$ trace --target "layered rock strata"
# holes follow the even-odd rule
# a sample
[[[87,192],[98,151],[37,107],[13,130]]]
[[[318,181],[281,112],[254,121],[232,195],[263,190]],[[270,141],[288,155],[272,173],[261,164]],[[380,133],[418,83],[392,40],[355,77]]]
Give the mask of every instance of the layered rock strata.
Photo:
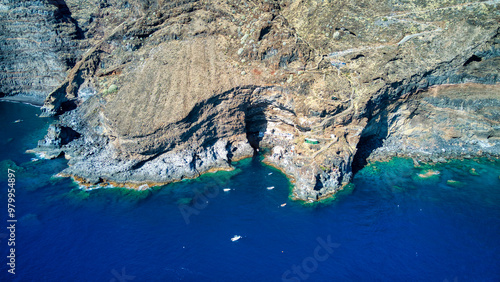
[[[1,0],[0,6],[0,96],[16,100],[21,100],[42,105],[48,93],[60,85],[66,76],[66,71],[72,67],[78,58],[77,46],[83,35],[76,22],[71,16],[71,12],[64,1],[27,1]]]
[[[436,86],[409,97],[406,101],[383,112],[377,118],[379,124],[383,124],[388,127],[376,126],[379,132],[386,132],[382,135],[384,139],[381,147],[371,147],[376,150],[369,155],[371,160],[383,160],[393,156],[411,157],[417,160],[428,162],[430,161],[437,162],[447,158],[470,158],[474,156],[497,156],[500,149],[500,110],[499,87],[491,85],[470,84]],[[374,134],[362,136],[362,142],[367,144],[366,148],[370,149],[369,143],[374,143],[379,136]]]

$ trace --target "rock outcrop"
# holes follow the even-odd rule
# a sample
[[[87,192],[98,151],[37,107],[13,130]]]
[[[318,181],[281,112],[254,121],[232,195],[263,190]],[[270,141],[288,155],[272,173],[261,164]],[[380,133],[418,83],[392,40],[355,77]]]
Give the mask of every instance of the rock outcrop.
[[[96,1],[97,10],[91,12],[68,0],[67,8],[84,34],[79,46],[81,54],[58,86],[49,91],[42,110],[45,115],[60,115],[60,128],[70,128],[78,133],[70,143],[51,141],[58,138],[54,133],[43,143],[60,149],[70,161],[70,166],[63,173],[90,185],[111,183],[131,186],[154,185],[197,176],[202,173],[219,169],[230,169],[232,161],[253,155],[255,149],[265,147],[270,149],[265,161],[280,168],[294,180],[293,196],[308,202],[332,195],[350,181],[354,172],[369,159],[384,159],[395,155],[412,157],[424,161],[459,157],[500,155],[499,105],[500,15],[499,1],[468,2],[460,1],[362,1],[354,4],[350,1],[139,1]]]
[[[378,126],[379,132],[384,132],[382,136],[376,134],[362,136],[361,142],[367,145],[366,149],[376,149],[369,154],[371,160],[383,160],[393,156],[411,157],[416,160],[438,162],[448,158],[455,158],[479,156],[497,156],[500,149],[500,108],[499,91],[497,86],[477,84],[459,84],[451,85],[436,86],[412,96],[402,103],[397,104],[383,112],[375,119],[388,126],[382,129]],[[370,147],[369,144],[377,143],[376,139],[384,136],[383,147]]]

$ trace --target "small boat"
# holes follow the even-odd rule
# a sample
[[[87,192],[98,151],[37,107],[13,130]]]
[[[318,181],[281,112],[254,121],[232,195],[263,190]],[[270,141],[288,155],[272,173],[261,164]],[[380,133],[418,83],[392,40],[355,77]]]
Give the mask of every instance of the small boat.
[[[40,159],[36,158],[31,158],[31,161],[34,162],[38,161]]]
[[[13,122],[14,123],[19,123],[23,121],[23,120],[20,119]]]
[[[274,186],[271,186],[266,188],[269,190],[271,190],[275,188]]]
[[[226,192],[230,191],[232,189],[230,188],[224,188],[223,191]]]
[[[236,241],[242,238],[240,235],[235,235],[235,236],[231,238],[231,241],[235,242]]]
[[[272,175],[274,173],[271,172],[269,173],[268,174],[268,175]]]
[[[286,206],[286,203],[284,203],[279,206],[283,207]]]

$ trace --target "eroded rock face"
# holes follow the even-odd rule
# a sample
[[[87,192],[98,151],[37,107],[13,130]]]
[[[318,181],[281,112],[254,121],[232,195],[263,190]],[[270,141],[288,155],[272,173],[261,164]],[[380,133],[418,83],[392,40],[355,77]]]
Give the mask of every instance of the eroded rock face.
[[[380,114],[380,124],[387,124],[386,135],[384,137],[383,146],[375,149],[370,158],[374,160],[387,158],[393,156],[413,157],[417,160],[438,162],[446,158],[456,158],[478,156],[497,156],[500,149],[500,107],[499,90],[497,86],[474,84],[453,85],[437,86],[408,98],[408,100],[395,107],[390,108]],[[364,136],[365,140],[381,138],[375,134]],[[382,122],[385,118],[388,122]]]
[[[230,169],[232,161],[254,155],[254,149],[265,147],[271,148],[265,161],[280,168],[294,180],[294,196],[299,199],[313,201],[333,194],[350,181],[353,174],[368,159],[383,159],[395,155],[415,157],[422,160],[483,155],[498,156],[500,152],[498,107],[500,99],[498,84],[500,10],[498,1],[474,2],[448,1],[446,5],[436,1],[363,1],[356,4],[339,1],[218,1],[207,3],[200,1],[135,1],[100,1],[92,12],[76,5],[77,1],[68,1],[68,7],[85,36],[80,45],[87,47],[62,82],[49,93],[42,108],[45,115],[60,115],[61,126],[75,130],[81,137],[59,147],[71,162],[63,174],[75,176],[81,181],[93,184],[113,182],[131,185],[166,183],[218,169]]]
[[[63,82],[66,76],[66,71],[72,67],[76,61],[78,56],[77,47],[83,34],[74,20],[68,7],[64,1],[27,1],[1,0],[0,5],[0,96],[23,96],[31,103],[41,105],[49,93]]]

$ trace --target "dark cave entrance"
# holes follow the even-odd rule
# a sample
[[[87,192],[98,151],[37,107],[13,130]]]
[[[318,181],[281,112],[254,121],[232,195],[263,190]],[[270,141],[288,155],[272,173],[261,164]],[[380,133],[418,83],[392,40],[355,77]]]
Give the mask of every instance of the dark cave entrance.
[[[324,186],[322,180],[321,182],[321,178],[320,175],[316,175],[316,183],[313,189],[316,191],[320,191]]]
[[[357,151],[353,158],[352,167],[353,176],[368,164],[368,159],[373,152],[378,148],[382,147],[385,139],[388,135],[388,130],[389,126],[387,116],[387,112],[382,112],[384,113],[372,119],[362,132],[360,140],[357,146]]]
[[[258,149],[260,149],[260,144],[262,140],[264,132],[266,132],[267,128],[267,119],[265,114],[265,110],[268,105],[264,103],[250,105],[246,110],[245,115],[245,127],[247,139],[250,144],[254,150],[255,154],[257,153]]]
[[[373,135],[369,136],[361,137],[357,147],[357,151],[353,158],[352,169],[353,175],[354,175],[368,164],[368,159],[372,152],[383,145],[384,138],[382,136]]]

